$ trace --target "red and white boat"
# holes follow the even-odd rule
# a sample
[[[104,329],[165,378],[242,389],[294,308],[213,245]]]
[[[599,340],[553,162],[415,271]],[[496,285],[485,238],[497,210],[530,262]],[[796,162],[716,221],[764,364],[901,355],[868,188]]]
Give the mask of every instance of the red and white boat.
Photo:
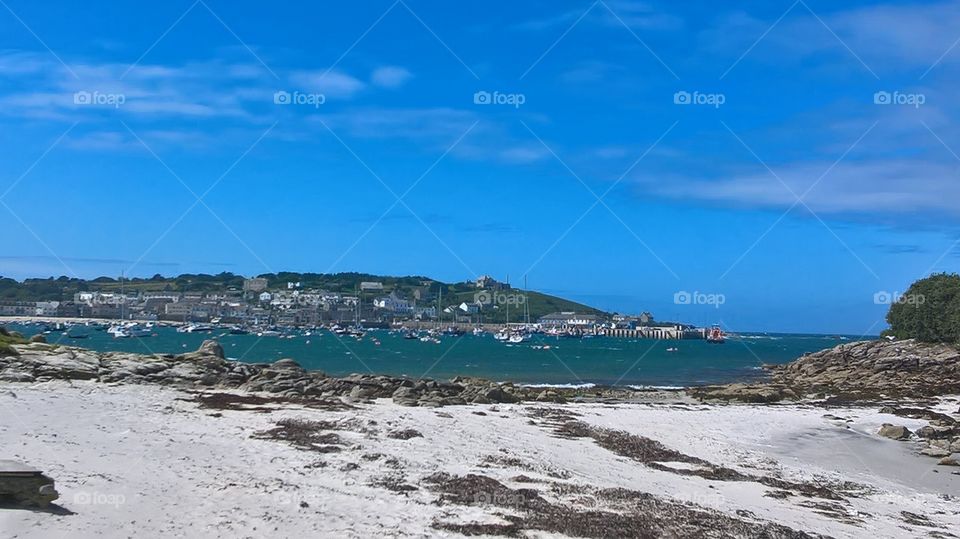
[[[707,331],[706,338],[707,342],[713,344],[720,344],[724,343],[726,339],[726,335],[720,327],[719,325],[714,325]]]

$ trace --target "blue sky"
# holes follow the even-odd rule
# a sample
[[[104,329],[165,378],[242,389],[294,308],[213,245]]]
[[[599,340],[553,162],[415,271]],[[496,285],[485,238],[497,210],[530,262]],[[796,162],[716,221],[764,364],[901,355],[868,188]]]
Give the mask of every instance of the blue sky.
[[[393,2],[274,4],[209,0],[131,3],[2,0],[0,9],[0,229],[4,231],[0,274],[13,277],[201,272],[338,271],[427,275],[454,282],[488,274],[547,291],[609,309],[747,330],[876,334],[887,308],[874,295],[905,290],[911,281],[935,271],[958,270],[960,138],[955,89],[960,60],[960,4],[943,2],[801,2],[677,3],[612,0],[601,2]],[[722,305],[685,305],[674,299],[681,292],[723,298]]]

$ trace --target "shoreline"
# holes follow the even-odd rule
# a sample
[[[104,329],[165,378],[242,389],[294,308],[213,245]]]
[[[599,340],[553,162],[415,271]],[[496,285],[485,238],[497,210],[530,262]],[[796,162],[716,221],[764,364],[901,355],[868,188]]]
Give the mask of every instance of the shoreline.
[[[604,337],[583,341],[537,337],[529,343],[514,345],[497,343],[488,336],[443,337],[443,344],[432,350],[434,344],[400,340],[398,332],[387,335],[385,330],[371,330],[362,341],[335,336],[326,331],[286,336],[229,335],[226,329],[210,333],[174,334],[172,328],[178,325],[163,323],[164,328],[153,331],[152,336],[115,340],[101,332],[85,331],[89,338],[72,339],[58,332],[44,336],[51,344],[108,351],[126,351],[144,354],[161,353],[176,355],[199,345],[201,339],[217,339],[222,342],[229,359],[252,364],[286,358],[303,359],[304,368],[344,376],[358,372],[387,376],[419,376],[431,363],[420,364],[419,355],[435,359],[463,340],[463,344],[437,370],[436,378],[481,377],[519,386],[557,389],[578,388],[604,388],[647,390],[677,390],[714,384],[762,382],[768,374],[749,357],[728,344],[725,351],[718,348],[708,348],[699,341],[682,346],[679,354],[669,354],[674,343],[654,340],[621,340]],[[683,366],[690,362],[718,368],[699,380]],[[623,369],[651,350],[647,360],[653,368],[632,370],[627,377]],[[38,331],[9,321],[11,325],[29,335]],[[790,345],[805,350],[815,349],[812,345],[799,341]],[[782,353],[770,359],[775,362],[786,361]],[[359,357],[365,360],[359,363],[350,357]],[[571,369],[582,376],[568,375]],[[568,370],[560,365],[570,361]]]
[[[808,397],[751,403],[738,399],[705,400],[685,390],[620,390],[527,388],[464,377],[443,381],[360,375],[336,378],[306,371],[289,358],[268,365],[227,362],[219,343],[207,340],[196,353],[148,356],[36,344],[14,346],[19,355],[0,357],[0,405],[13,420],[0,425],[7,456],[39,467],[54,480],[61,497],[50,510],[0,509],[0,526],[18,539],[45,537],[56,531],[77,537],[124,535],[256,536],[265,533],[293,536],[537,536],[608,537],[618,535],[769,537],[911,537],[960,527],[960,468],[931,458],[929,441],[917,437],[890,439],[880,434],[892,422],[911,432],[947,432],[942,425],[958,423],[960,392],[933,397],[838,400]],[[775,385],[737,387],[739,396],[775,389]]]
[[[818,438],[819,433],[867,432],[889,416],[860,408],[835,407],[825,411],[800,404],[715,406],[692,403],[543,404],[534,403],[408,408],[384,399],[324,406],[251,400],[252,393],[121,384],[76,380],[21,384],[0,382],[0,403],[16,420],[0,427],[0,437],[19,441],[8,456],[32,462],[56,480],[60,498],[51,512],[0,509],[0,527],[17,539],[29,539],[61,534],[83,538],[123,535],[221,537],[272,535],[360,537],[383,534],[407,537],[476,535],[495,536],[537,535],[591,537],[623,535],[691,536],[708,532],[729,537],[913,537],[960,527],[956,495],[960,488],[960,476],[932,470],[900,442],[857,436],[827,452],[810,445],[792,451],[790,440]],[[876,445],[891,458],[874,460],[863,444]],[[906,482],[900,468],[926,471]],[[835,466],[838,454],[861,466]]]

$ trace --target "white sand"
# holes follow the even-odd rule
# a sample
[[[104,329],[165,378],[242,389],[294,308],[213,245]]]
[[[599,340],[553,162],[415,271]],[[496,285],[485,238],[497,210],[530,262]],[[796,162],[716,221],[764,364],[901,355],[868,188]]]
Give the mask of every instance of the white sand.
[[[397,473],[410,485],[435,472],[484,474],[515,488],[540,488],[547,500],[575,504],[574,497],[560,499],[540,483],[515,483],[509,479],[520,474],[546,481],[639,490],[733,514],[748,509],[756,519],[838,537],[924,537],[933,529],[905,523],[901,510],[923,515],[943,531],[960,529],[960,503],[945,494],[960,495],[960,478],[931,458],[914,455],[911,444],[879,439],[873,434],[881,422],[895,422],[912,428],[916,422],[864,410],[771,406],[569,405],[550,405],[584,414],[580,419],[595,426],[620,429],[661,441],[670,448],[748,473],[802,480],[821,477],[870,485],[872,493],[849,501],[849,509],[863,524],[848,524],[799,505],[809,498],[776,499],[762,496],[773,489],[751,482],[720,482],[655,470],[601,448],[589,439],[558,439],[542,426],[528,424],[531,405],[448,407],[440,409],[404,408],[385,401],[339,412],[288,407],[268,413],[202,410],[182,392],[156,387],[54,382],[36,385],[0,384],[0,457],[25,461],[54,477],[62,498],[56,502],[74,515],[0,508],[0,538],[206,537],[430,537],[446,535],[430,526],[437,519],[459,522],[499,522],[491,507],[436,505],[437,495],[424,488],[404,494],[369,485],[374,479]],[[369,432],[338,431],[351,444],[341,452],[324,454],[300,450],[283,442],[250,438],[286,417],[355,420]],[[521,467],[478,466],[489,456],[520,458]],[[385,436],[390,430],[414,428],[424,436],[402,441]],[[401,471],[383,459],[367,460],[360,457],[377,453],[398,459]],[[854,420],[850,423],[823,418],[825,413]],[[674,463],[669,466],[688,470],[690,464]],[[358,464],[357,470],[342,469],[348,463]],[[309,467],[323,460],[325,467]]]

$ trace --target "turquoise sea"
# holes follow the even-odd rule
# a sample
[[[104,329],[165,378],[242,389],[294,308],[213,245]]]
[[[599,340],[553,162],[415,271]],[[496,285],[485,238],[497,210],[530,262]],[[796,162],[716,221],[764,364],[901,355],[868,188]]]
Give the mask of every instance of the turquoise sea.
[[[47,334],[48,342],[106,351],[123,351],[143,353],[179,353],[195,350],[206,339],[215,337],[220,341],[230,359],[247,362],[270,362],[282,358],[293,358],[306,368],[340,376],[352,373],[372,373],[444,379],[464,375],[528,384],[572,385],[587,384],[671,387],[745,381],[764,376],[759,365],[789,362],[804,354],[862,338],[855,336],[744,333],[731,338],[724,344],[712,344],[699,340],[668,341],[640,340],[599,337],[583,339],[536,336],[530,342],[512,345],[496,341],[492,336],[444,336],[439,344],[403,339],[402,335],[384,330],[371,330],[360,340],[323,331],[307,336],[288,338],[228,334],[224,331],[209,333],[177,333],[174,328],[159,327],[151,337],[116,339],[103,331],[92,331],[87,339],[71,339],[58,332]],[[29,336],[38,331],[37,326],[10,326]]]

